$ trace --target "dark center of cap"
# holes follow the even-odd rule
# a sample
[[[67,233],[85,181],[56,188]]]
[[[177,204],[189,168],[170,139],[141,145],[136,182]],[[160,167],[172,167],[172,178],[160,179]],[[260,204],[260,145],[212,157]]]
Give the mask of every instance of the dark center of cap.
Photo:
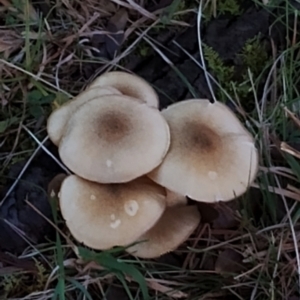
[[[131,127],[131,122],[128,116],[123,113],[115,111],[111,111],[106,113],[99,118],[97,120],[97,131],[100,138],[105,140],[108,142],[113,142],[118,141],[128,135],[132,126]]]
[[[210,153],[210,154],[214,152],[221,146],[220,141],[220,136],[212,129],[206,125],[204,124],[195,123],[191,122],[192,123],[186,124],[186,128],[184,132],[186,133],[186,135],[184,139],[184,142],[185,146],[191,149],[195,149],[198,153]]]

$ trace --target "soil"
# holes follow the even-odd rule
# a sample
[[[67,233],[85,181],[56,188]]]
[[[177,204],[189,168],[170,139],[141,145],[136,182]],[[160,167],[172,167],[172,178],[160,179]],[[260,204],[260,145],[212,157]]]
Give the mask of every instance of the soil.
[[[54,230],[50,224],[27,204],[25,200],[30,202],[46,217],[52,219],[51,207],[46,193],[48,184],[55,175],[62,171],[45,152],[40,151],[33,160],[19,182],[4,202],[0,209],[0,250],[18,254],[22,253],[28,246],[28,241],[34,245],[44,241],[46,237],[53,238]],[[1,192],[1,199],[4,197],[26,163],[26,161],[20,161],[12,166],[8,175],[9,179],[7,185]],[[56,148],[48,143],[47,147],[51,152],[57,156]],[[11,228],[14,226],[19,229],[19,234]]]

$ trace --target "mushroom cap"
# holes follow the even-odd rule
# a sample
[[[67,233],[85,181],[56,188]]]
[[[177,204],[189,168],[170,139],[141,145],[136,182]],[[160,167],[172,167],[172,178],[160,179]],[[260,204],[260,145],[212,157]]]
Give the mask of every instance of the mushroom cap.
[[[110,86],[115,88],[120,91],[124,95],[143,100],[147,105],[153,107],[158,108],[159,104],[159,100],[157,94],[150,84],[142,78],[136,75],[131,74],[126,72],[116,71],[108,72],[101,75],[92,82],[89,87],[103,87]]]
[[[158,110],[150,107],[143,103],[135,101],[131,97],[115,95],[111,95],[91,100],[81,106],[72,116],[67,125],[59,146],[59,155],[66,166],[76,174],[88,180],[104,183],[116,183],[127,182],[148,173],[160,164],[166,154],[170,144],[170,136],[168,124]]]
[[[125,250],[135,256],[148,259],[158,257],[177,248],[181,244],[188,239],[188,238],[197,227],[200,221],[200,214],[196,206],[184,206],[183,207],[177,206],[167,208],[156,224],[148,231],[137,239],[138,243],[134,244]]]
[[[59,108],[52,112],[47,121],[47,131],[50,139],[54,144],[58,146],[64,131],[66,125],[68,121],[72,115],[80,106],[84,104],[88,101],[105,95],[122,94],[118,90],[112,87],[102,87],[104,88],[94,87],[96,88],[89,89],[83,92],[73,99],[67,102]]]
[[[186,196],[183,195],[172,191],[170,190],[166,190],[167,195],[166,198],[166,203],[167,207],[178,206],[188,205],[187,204],[187,200]]]
[[[228,107],[219,102],[211,103],[207,100],[196,99],[179,102],[170,106],[162,112],[169,125],[171,136],[171,144],[168,152],[162,164],[148,174],[152,180],[169,189],[198,201],[207,202],[228,201],[244,193],[255,178],[258,170],[258,153],[254,144],[254,139]]]
[[[60,192],[60,206],[61,212],[71,233],[75,239],[92,248],[101,250],[108,249],[114,246],[124,246],[134,242],[140,236],[155,224],[165,210],[165,190],[154,183],[148,184],[138,179],[124,184],[101,184],[88,181],[81,178],[75,175],[70,175],[63,181]]]
[[[59,173],[50,181],[48,185],[47,192],[50,197],[57,197],[59,193],[61,186],[62,183],[67,176],[67,175],[63,173]]]

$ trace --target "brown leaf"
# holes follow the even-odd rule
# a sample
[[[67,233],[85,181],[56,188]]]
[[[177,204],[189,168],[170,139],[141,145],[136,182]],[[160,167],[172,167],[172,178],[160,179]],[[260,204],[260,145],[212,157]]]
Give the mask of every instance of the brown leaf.
[[[242,265],[243,256],[234,250],[229,248],[221,252],[218,257],[215,266],[215,270],[217,273],[224,274],[232,274],[237,273],[243,270],[244,268],[243,263]]]
[[[126,9],[121,9],[116,12],[116,13],[109,21],[106,29],[108,33],[105,37],[105,42],[107,53],[110,58],[113,58],[123,42],[124,38],[124,30],[126,26],[128,18],[128,14]]]

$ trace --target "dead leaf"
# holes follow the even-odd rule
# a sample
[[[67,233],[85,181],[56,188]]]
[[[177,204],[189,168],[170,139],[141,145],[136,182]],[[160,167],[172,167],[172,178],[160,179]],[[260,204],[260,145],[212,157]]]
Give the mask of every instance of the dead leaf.
[[[242,265],[243,257],[243,256],[234,250],[229,248],[227,249],[226,249],[220,253],[215,264],[215,271],[220,274],[233,274],[241,272],[244,268],[243,263]]]
[[[105,41],[106,49],[107,53],[110,58],[113,58],[123,42],[124,38],[124,30],[126,26],[128,19],[128,14],[126,9],[120,9],[109,21],[106,29],[108,33],[105,37]]]

